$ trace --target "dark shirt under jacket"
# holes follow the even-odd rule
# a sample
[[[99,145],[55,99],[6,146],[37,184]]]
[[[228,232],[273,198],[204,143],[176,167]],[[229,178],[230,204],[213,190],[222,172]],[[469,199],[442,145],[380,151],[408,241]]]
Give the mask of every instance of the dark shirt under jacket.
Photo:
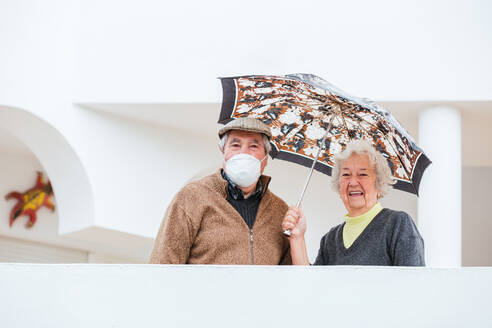
[[[235,184],[231,180],[225,173],[223,169],[221,173],[224,179],[228,182],[227,187],[227,200],[236,210],[241,216],[244,220],[250,229],[252,229],[255,221],[258,209],[262,196],[262,192],[263,188],[260,180],[258,180],[255,192],[245,199],[243,191]]]

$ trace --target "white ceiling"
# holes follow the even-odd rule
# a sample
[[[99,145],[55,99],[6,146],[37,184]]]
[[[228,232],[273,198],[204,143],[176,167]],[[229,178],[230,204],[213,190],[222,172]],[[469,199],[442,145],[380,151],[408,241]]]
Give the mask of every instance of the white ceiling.
[[[427,108],[438,106],[449,106],[459,109],[462,114],[462,144],[463,166],[492,166],[492,130],[490,126],[492,119],[492,102],[379,102],[379,104],[388,109],[418,142],[418,122],[419,112]],[[217,133],[218,126],[217,121],[221,106],[217,103],[203,103],[187,104],[183,103],[167,104],[112,104],[108,103],[100,104],[93,103],[80,105],[84,108],[114,114],[131,119],[153,124],[199,136],[210,137]]]
[[[451,103],[413,102],[380,102],[381,105],[391,111],[412,136],[418,141],[418,116],[420,111],[433,106],[441,105],[448,105],[459,109],[462,114],[462,144],[463,166],[492,166],[492,130],[491,126],[492,120],[492,102],[455,102]],[[170,104],[112,104],[107,103],[103,104],[84,104],[79,106],[87,109],[116,115],[148,124],[158,125],[170,129],[208,139],[217,133],[218,125],[217,120],[221,105],[216,103],[186,104],[182,103]],[[0,128],[0,152],[23,154],[27,155],[32,153],[29,148],[10,132]]]

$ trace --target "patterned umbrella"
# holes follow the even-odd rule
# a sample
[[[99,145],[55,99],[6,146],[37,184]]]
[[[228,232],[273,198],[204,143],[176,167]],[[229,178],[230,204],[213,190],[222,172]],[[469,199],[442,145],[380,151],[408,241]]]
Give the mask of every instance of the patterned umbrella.
[[[246,76],[221,78],[223,89],[223,102],[219,122],[224,124],[233,119],[247,116],[260,119],[271,127],[272,137],[272,157],[314,167],[318,171],[331,175],[334,155],[342,150],[351,139],[367,139],[385,157],[397,182],[394,187],[417,195],[421,178],[424,171],[431,162],[406,131],[389,112],[372,101],[351,96],[340,90],[326,81],[314,75],[306,74],[293,74],[284,76]]]

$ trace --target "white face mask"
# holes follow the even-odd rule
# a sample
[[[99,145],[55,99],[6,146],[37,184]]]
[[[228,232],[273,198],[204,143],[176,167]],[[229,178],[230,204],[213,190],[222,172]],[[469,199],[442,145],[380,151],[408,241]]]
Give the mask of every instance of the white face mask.
[[[255,183],[260,176],[261,166],[261,162],[267,157],[265,156],[261,161],[251,155],[242,153],[234,156],[227,160],[225,164],[225,172],[232,182],[233,182],[240,187],[248,187]]]

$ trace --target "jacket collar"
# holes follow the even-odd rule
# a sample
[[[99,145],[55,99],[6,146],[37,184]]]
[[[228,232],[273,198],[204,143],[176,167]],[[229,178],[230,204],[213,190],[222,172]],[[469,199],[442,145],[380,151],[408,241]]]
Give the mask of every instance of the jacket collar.
[[[225,198],[227,198],[228,193],[227,192],[228,181],[222,177],[222,168],[221,168],[216,171],[215,175],[217,183],[216,187],[218,192]],[[268,189],[269,184],[271,180],[271,176],[261,175],[259,179],[260,182],[262,187],[261,194],[262,198],[264,196]]]

